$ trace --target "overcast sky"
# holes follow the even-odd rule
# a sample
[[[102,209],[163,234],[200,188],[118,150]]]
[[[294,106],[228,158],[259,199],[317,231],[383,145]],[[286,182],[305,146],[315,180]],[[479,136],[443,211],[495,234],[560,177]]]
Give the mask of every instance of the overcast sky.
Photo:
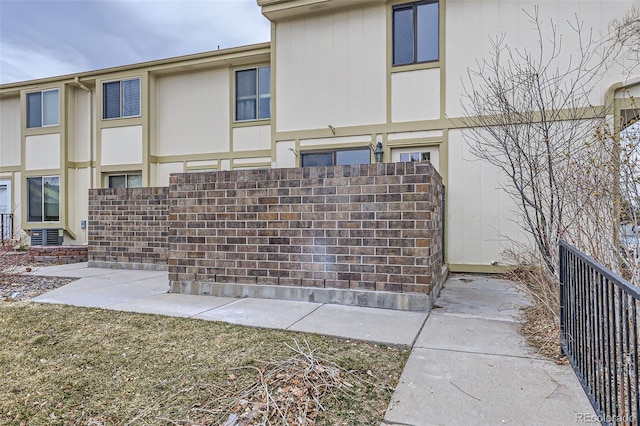
[[[268,20],[262,16],[255,0],[0,0],[0,84],[104,68],[213,50],[269,41],[270,27]]]

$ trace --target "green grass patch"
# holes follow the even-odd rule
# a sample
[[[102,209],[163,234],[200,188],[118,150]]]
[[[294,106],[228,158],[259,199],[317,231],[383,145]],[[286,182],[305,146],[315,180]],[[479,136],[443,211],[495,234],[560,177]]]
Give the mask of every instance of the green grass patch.
[[[307,424],[346,425],[380,423],[409,354],[408,349],[285,331],[243,327],[224,323],[95,309],[18,302],[0,304],[0,362],[3,378],[0,388],[0,424],[56,424],[65,425],[175,424],[186,425],[223,424],[233,412],[240,416],[252,410],[255,414],[253,424],[261,424],[274,408],[246,401],[252,390],[259,389],[269,373],[274,385],[263,397],[290,399],[290,403],[301,403],[308,393],[300,382],[310,381],[311,388],[323,390],[321,399],[310,404],[324,407],[317,417],[309,415]],[[297,410],[300,422],[308,405]],[[304,349],[302,353],[296,352],[297,346]],[[328,377],[335,383],[325,383]]]

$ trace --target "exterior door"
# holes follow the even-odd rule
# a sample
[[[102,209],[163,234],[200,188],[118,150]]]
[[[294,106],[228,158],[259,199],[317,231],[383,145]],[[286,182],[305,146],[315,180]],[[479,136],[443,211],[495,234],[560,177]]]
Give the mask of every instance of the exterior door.
[[[0,240],[8,239],[12,237],[11,232],[11,220],[9,215],[11,212],[11,180],[0,180]]]

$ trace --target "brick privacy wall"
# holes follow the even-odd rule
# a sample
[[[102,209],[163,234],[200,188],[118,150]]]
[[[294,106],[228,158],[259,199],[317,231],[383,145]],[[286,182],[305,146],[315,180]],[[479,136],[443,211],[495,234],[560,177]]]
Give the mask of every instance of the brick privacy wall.
[[[414,163],[394,163],[347,166],[229,171],[172,175],[170,184],[169,277],[170,283],[219,282],[425,293],[429,293],[442,274],[442,180],[429,162]]]
[[[67,263],[65,264],[84,262],[88,260],[88,246],[72,246],[34,246],[30,247],[27,253],[29,260],[36,262],[48,262]]]
[[[89,191],[88,233],[89,262],[151,264],[166,264],[168,256],[168,225],[169,203],[167,187],[144,188],[93,189]]]

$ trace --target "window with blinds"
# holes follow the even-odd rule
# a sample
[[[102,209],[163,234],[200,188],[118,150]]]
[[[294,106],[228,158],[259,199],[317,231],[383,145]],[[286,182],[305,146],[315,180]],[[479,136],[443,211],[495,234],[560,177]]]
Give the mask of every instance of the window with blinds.
[[[140,78],[130,79],[103,83],[103,119],[108,119],[132,117],[140,116],[140,105],[141,101],[140,90]]]

